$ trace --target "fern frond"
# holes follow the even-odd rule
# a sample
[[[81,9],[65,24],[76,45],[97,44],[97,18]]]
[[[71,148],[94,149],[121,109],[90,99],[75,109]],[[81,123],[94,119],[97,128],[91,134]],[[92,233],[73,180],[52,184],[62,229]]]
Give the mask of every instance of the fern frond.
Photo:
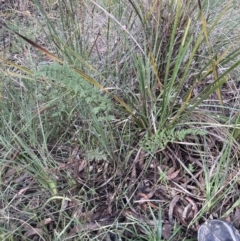
[[[205,135],[206,133],[205,131],[197,129],[188,129],[178,130],[172,129],[168,130],[164,129],[165,130],[157,131],[156,133],[149,137],[147,136],[144,137],[140,144],[142,148],[146,151],[153,152],[160,149],[160,150],[165,148],[169,143],[173,143],[179,141],[183,141],[186,137],[188,135]]]
[[[95,115],[102,111],[107,111],[111,109],[111,102],[107,95],[101,95],[98,88],[85,81],[82,76],[77,73],[71,68],[67,65],[63,65],[56,63],[51,63],[53,64],[41,66],[37,72],[36,70],[35,77],[43,77],[50,79],[56,83],[60,86],[73,91],[74,95],[81,101],[83,102],[83,105],[87,104],[91,109],[91,110]]]

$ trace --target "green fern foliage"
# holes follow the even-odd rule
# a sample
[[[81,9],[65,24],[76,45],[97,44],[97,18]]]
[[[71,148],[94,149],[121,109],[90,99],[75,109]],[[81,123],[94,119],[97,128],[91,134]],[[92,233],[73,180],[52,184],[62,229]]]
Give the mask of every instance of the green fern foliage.
[[[140,143],[141,147],[146,151],[151,152],[155,152],[156,150],[160,150],[165,148],[169,143],[173,143],[179,141],[183,141],[186,137],[188,135],[205,135],[206,133],[205,131],[196,129],[187,129],[179,130],[171,129],[169,130],[166,129],[162,130],[158,130],[156,133],[149,137],[147,136],[146,135]]]
[[[35,73],[36,77],[44,77],[50,79],[62,87],[72,91],[75,97],[76,97],[81,101],[83,106],[87,105],[91,110],[94,114],[98,114],[102,112],[108,112],[111,108],[111,102],[108,97],[108,96],[100,93],[99,89],[89,83],[67,65],[63,65],[56,63],[51,63],[53,64],[45,65],[41,66],[37,72]]]

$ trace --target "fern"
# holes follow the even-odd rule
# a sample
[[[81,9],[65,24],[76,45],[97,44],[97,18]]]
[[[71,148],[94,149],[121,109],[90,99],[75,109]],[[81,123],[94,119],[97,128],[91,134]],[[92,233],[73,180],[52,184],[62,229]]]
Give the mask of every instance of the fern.
[[[44,76],[51,79],[56,82],[61,86],[73,91],[74,95],[81,101],[84,106],[87,105],[94,114],[98,114],[101,112],[108,112],[111,108],[111,103],[107,95],[100,95],[99,89],[92,85],[86,81],[78,74],[74,71],[67,65],[61,65],[57,63],[51,63],[53,64],[41,66],[39,70],[35,73],[36,77]]]
[[[99,161],[104,160],[102,161],[107,161],[107,156],[103,151],[98,148],[94,149],[88,150],[86,152],[85,158],[90,161],[93,161],[94,160],[98,162]]]
[[[205,131],[201,130],[188,129],[178,130],[173,129],[169,130],[163,129],[165,130],[159,131],[158,131],[153,135],[151,137],[145,136],[141,142],[140,143],[141,146],[145,151],[154,152],[159,149],[164,149],[169,143],[173,143],[177,141],[183,141],[187,135],[205,135],[206,133]]]

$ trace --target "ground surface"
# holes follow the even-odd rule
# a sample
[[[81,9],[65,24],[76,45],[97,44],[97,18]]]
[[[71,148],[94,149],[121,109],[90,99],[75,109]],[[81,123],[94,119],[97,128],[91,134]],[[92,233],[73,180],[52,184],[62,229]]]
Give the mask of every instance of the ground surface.
[[[196,240],[198,227],[208,218],[224,218],[228,221],[233,222],[235,227],[240,227],[238,198],[239,200],[239,153],[240,147],[237,138],[231,138],[229,133],[239,114],[239,80],[233,77],[222,87],[223,104],[227,107],[224,113],[219,105],[219,99],[216,93],[211,94],[198,109],[193,110],[191,118],[187,119],[189,128],[203,128],[207,135],[190,133],[183,140],[175,141],[152,154],[139,144],[143,131],[132,128],[131,117],[122,119],[122,113],[116,114],[114,121],[106,121],[104,126],[98,125],[91,119],[86,119],[88,109],[84,109],[76,99],[67,96],[67,91],[58,92],[53,79],[46,83],[43,78],[34,85],[32,79],[24,79],[28,72],[4,61],[6,65],[2,70],[2,79],[8,79],[1,98],[9,100],[7,108],[12,108],[7,120],[14,122],[3,129],[1,143],[2,152],[1,175],[1,199],[0,206],[1,218],[0,222],[4,227],[0,233],[7,240],[159,240],[156,233],[161,232],[163,240]],[[45,23],[36,5],[29,1],[10,2],[2,1],[0,8],[2,22],[15,27],[17,31],[55,54],[56,49],[43,32]],[[39,70],[39,66],[51,64],[51,60],[19,37],[1,27],[0,57],[26,68]],[[96,56],[96,68],[106,63],[105,55],[118,71],[119,65],[124,67],[124,61],[129,61],[128,56],[119,63],[114,58],[114,54],[120,54],[103,47],[106,40],[102,35],[107,21],[100,18],[103,13],[99,10],[96,18],[99,22],[94,22],[93,33],[89,41],[94,47],[91,52]],[[58,5],[48,2],[44,7],[53,24],[60,20]],[[202,88],[201,84],[193,90],[192,98],[198,95]],[[14,89],[11,95],[4,97],[6,86]],[[9,99],[15,93],[21,93],[19,99]],[[211,84],[212,79],[206,78],[204,85]],[[36,90],[32,95],[27,95],[35,86]],[[94,129],[102,139],[96,139]],[[13,135],[9,137],[5,133],[10,130]],[[83,132],[88,129],[94,137]],[[119,83],[115,83],[115,89],[122,80],[118,79]],[[90,8],[88,13],[94,12],[94,8]],[[114,73],[108,80],[113,81]],[[129,124],[129,133],[125,130]],[[132,82],[136,81],[133,73]],[[162,231],[158,230],[162,223]],[[222,117],[216,121],[218,115]],[[38,136],[39,131],[43,136]],[[106,142],[108,147],[104,149]],[[82,16],[78,16],[80,21]]]

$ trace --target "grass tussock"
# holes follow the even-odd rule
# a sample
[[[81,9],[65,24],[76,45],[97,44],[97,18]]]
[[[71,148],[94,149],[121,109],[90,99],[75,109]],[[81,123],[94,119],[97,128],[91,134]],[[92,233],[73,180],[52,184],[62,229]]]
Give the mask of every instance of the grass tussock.
[[[239,141],[240,133],[239,78],[239,34],[237,30],[239,10],[238,1],[184,1],[166,0],[144,1],[127,0],[77,1],[24,0],[20,3],[9,1],[1,5],[0,76],[1,80],[0,153],[1,192],[0,203],[0,240],[187,240],[196,240],[196,233],[200,225],[207,219],[224,218],[239,228]]]

